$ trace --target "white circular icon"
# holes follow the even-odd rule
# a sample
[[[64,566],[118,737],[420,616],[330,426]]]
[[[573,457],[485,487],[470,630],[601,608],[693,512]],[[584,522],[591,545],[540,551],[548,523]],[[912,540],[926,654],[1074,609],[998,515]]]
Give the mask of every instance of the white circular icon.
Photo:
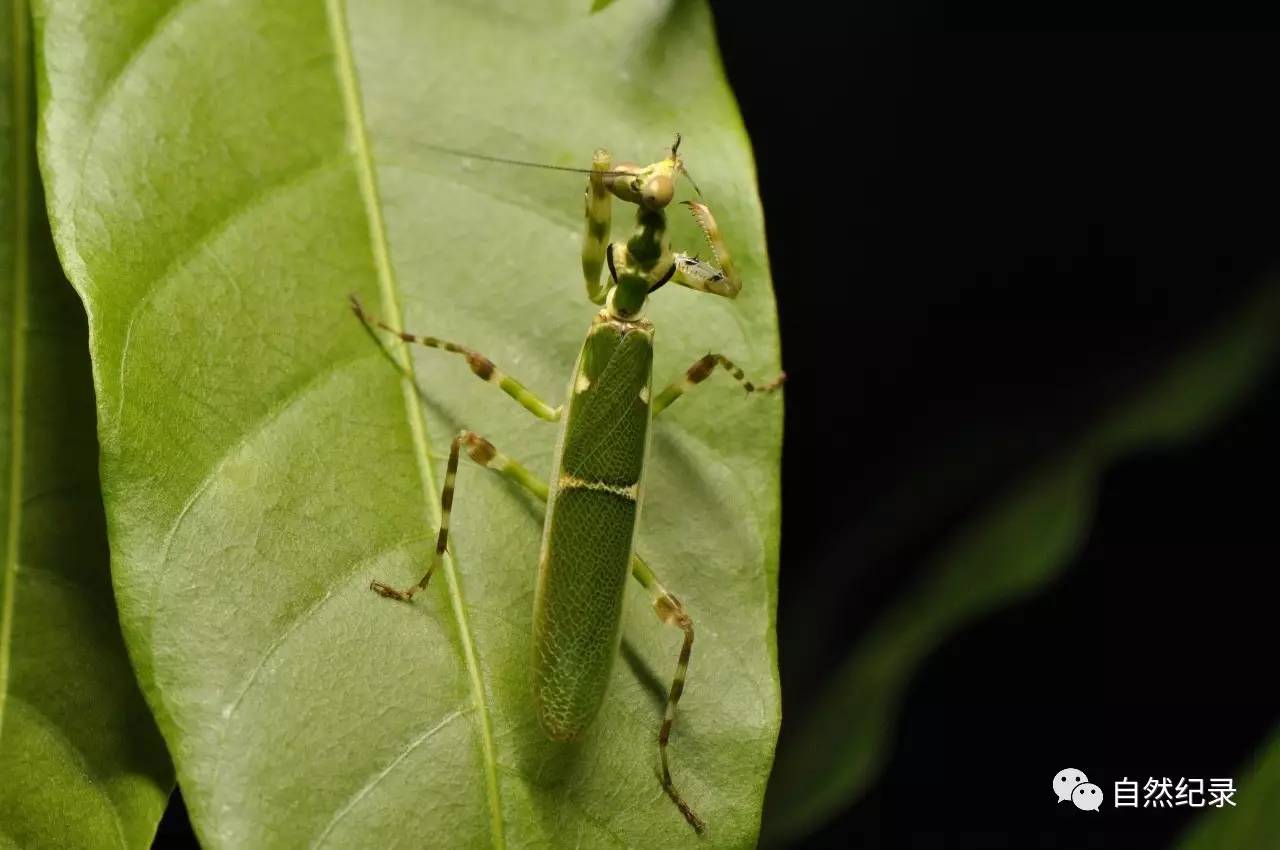
[[[1077,808],[1088,811],[1098,811],[1102,804],[1104,796],[1102,791],[1098,785],[1086,781],[1075,786],[1071,794],[1071,799]]]
[[[1084,773],[1076,769],[1065,769],[1058,772],[1053,781],[1053,788],[1058,797],[1058,802],[1071,800],[1073,790],[1079,785],[1088,781]]]

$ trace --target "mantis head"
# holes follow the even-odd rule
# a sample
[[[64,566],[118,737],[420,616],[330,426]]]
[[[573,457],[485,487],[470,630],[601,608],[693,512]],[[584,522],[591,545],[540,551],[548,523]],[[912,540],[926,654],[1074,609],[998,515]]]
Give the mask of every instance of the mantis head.
[[[662,160],[643,167],[628,163],[616,165],[604,178],[604,186],[616,197],[626,202],[635,204],[649,210],[658,211],[668,206],[674,197],[677,177],[682,174],[688,176],[678,152],[681,138],[677,132],[673,143]]]

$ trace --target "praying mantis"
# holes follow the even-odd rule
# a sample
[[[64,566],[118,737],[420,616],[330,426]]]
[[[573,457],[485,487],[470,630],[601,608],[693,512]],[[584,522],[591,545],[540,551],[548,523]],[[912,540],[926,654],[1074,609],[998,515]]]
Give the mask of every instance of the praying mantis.
[[[671,249],[666,214],[681,176],[687,177],[677,136],[663,158],[649,165],[613,164],[609,151],[596,150],[589,170],[466,154],[480,160],[588,173],[581,266],[589,300],[599,306],[568,382],[568,403],[552,407],[478,351],[457,343],[392,327],[366,311],[353,295],[350,306],[371,334],[382,329],[402,342],[461,355],[476,377],[496,386],[537,418],[560,425],[549,483],[474,432],[461,430],[451,442],[441,497],[441,517],[435,548],[422,579],[403,590],[375,579],[370,588],[389,599],[410,603],[427,586],[447,549],[457,470],[462,455],[522,487],[546,505],[534,600],[531,661],[533,700],[542,730],[554,741],[569,741],[579,736],[599,712],[619,644],[622,606],[628,573],[646,590],[659,621],[682,631],[683,639],[658,736],[662,788],[697,833],[706,826],[672,781],[667,745],[685,683],[694,639],[694,624],[683,605],[635,550],[634,541],[642,500],[651,421],[720,367],[751,393],[771,393],[784,383],[785,373],[765,383],[755,384],[727,357],[713,352],[701,357],[659,393],[652,395],[654,324],[643,316],[648,297],[669,282],[732,299],[742,289],[727,246],[709,207],[700,200],[683,201],[706,238],[714,263]],[[614,198],[636,207],[636,226],[625,243],[610,242]]]

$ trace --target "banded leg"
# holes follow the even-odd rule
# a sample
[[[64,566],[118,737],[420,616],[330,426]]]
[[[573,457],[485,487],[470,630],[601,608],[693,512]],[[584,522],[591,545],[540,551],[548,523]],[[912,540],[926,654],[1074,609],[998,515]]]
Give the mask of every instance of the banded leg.
[[[461,450],[465,448],[469,457],[480,466],[490,469],[520,485],[545,501],[547,497],[547,485],[536,477],[525,467],[497,451],[493,444],[479,435],[463,430],[455,437],[451,444],[441,499],[441,520],[436,546],[425,574],[418,583],[404,590],[397,589],[376,580],[371,583],[370,588],[385,597],[408,602],[420,591],[425,590],[447,547],[450,521],[457,469]]]
[[[608,282],[601,283],[601,276],[606,257],[611,226],[611,197],[605,182],[604,172],[609,172],[611,165],[611,156],[607,150],[599,149],[594,152],[591,174],[586,192],[585,228],[582,251],[582,268],[589,298],[593,303],[603,304],[608,286]]]
[[[395,335],[404,342],[442,350],[463,355],[474,374],[489,383],[493,384],[539,418],[548,421],[557,421],[561,414],[561,407],[552,407],[515,379],[498,369],[491,360],[473,349],[451,342],[432,337],[414,335],[392,327],[366,311],[358,299],[353,294],[350,298],[352,310],[367,328],[377,327]]]
[[[685,635],[678,658],[675,673],[668,696],[663,720],[658,737],[658,741],[662,772],[662,785],[664,790],[679,809],[690,825],[700,834],[704,828],[704,823],[683,798],[675,787],[671,777],[667,752],[670,733],[675,720],[678,704],[683,692],[694,638],[693,622],[678,599],[663,587],[650,567],[637,555],[633,555],[631,566],[633,576],[650,593],[655,613],[663,623],[681,629]]]
[[[786,378],[785,373],[781,373],[766,383],[758,385],[746,379],[743,371],[725,356],[712,353],[706,355],[693,363],[681,378],[672,382],[654,399],[652,415],[657,416],[686,392],[690,390],[707,378],[717,365],[721,366],[750,393],[761,392],[765,393],[774,391],[784,383]]]

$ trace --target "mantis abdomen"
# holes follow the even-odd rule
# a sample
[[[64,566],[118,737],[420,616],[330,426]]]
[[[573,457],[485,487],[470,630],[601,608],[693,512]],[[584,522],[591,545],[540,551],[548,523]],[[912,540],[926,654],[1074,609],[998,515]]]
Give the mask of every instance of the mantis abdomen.
[[[648,322],[619,322],[602,313],[596,317],[575,367],[568,411],[563,421],[551,481],[535,597],[533,628],[533,692],[540,723],[549,736],[560,741],[574,738],[592,721],[601,704],[618,647],[623,593],[630,568],[649,427],[653,328]]]

